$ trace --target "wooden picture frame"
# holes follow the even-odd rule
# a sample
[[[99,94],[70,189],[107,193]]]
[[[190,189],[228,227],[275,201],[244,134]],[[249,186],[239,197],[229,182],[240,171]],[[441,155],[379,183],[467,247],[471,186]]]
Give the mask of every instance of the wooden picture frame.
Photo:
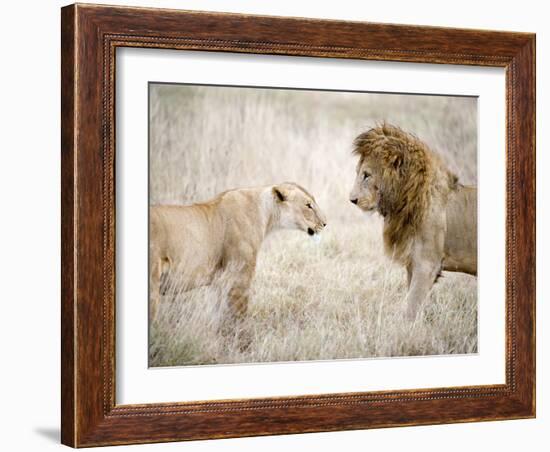
[[[62,337],[61,360],[62,410],[62,443],[76,447],[358,429],[382,427],[525,418],[535,417],[535,38],[534,34],[321,20],[75,4],[62,8]],[[133,405],[115,404],[115,125],[114,121],[115,51],[118,47],[137,47],[357,59],[502,67],[506,69],[506,384],[498,385],[333,394],[310,396]]]

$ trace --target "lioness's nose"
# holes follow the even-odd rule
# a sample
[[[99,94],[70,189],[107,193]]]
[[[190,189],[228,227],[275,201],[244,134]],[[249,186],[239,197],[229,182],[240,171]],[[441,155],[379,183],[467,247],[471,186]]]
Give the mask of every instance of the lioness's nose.
[[[350,200],[353,204],[357,204],[358,200],[357,198],[353,198],[355,199],[350,199]]]

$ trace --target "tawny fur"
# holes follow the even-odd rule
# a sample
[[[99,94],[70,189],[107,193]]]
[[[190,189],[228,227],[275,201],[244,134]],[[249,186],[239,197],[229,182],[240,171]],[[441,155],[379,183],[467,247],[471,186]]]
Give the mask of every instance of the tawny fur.
[[[228,301],[231,315],[235,318],[240,318],[246,313],[248,304],[248,292],[255,270],[257,256],[263,241],[270,232],[279,229],[298,229],[310,234],[320,233],[326,223],[324,216],[314,199],[305,189],[294,183],[284,183],[279,185],[229,190],[207,202],[188,206],[150,206],[150,317],[155,318],[160,301],[160,280],[163,272],[176,272],[185,289],[189,290],[202,285],[209,285],[218,271],[225,271],[229,273],[230,288]]]
[[[477,274],[477,191],[475,187],[467,187],[459,183],[457,176],[448,169],[436,153],[417,137],[391,125],[383,124],[359,135],[354,142],[354,154],[359,156],[356,180],[350,197],[363,211],[378,211],[384,218],[383,238],[386,253],[406,267],[408,276],[409,288],[407,299],[409,318],[415,318],[419,307],[442,269]]]

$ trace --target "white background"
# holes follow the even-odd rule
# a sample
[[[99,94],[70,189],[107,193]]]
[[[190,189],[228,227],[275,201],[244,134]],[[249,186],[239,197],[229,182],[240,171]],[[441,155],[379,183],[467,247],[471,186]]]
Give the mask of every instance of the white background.
[[[59,441],[59,301],[60,286],[59,249],[59,166],[59,8],[64,3],[56,1],[7,2],[2,9],[4,21],[2,28],[1,114],[2,158],[0,183],[4,210],[0,223],[2,239],[1,269],[3,317],[0,332],[2,340],[1,407],[2,424],[1,447],[5,450],[60,450]],[[228,0],[164,1],[117,0],[120,4],[328,18],[537,32],[538,220],[538,276],[546,274],[550,241],[541,232],[550,230],[550,216],[546,207],[550,193],[550,180],[543,171],[550,166],[550,156],[541,150],[549,148],[549,132],[541,126],[548,122],[550,66],[546,57],[550,52],[550,32],[545,30],[548,19],[543,3],[532,0],[483,2],[466,0],[443,5],[434,1],[389,1],[383,4],[348,0],[315,2],[294,0],[273,2]],[[550,414],[548,410],[548,335],[542,327],[548,320],[549,308],[543,301],[550,284],[549,278],[538,277],[537,343],[538,412],[536,420],[513,421],[270,437],[125,447],[116,450],[252,451],[259,450],[372,450],[445,451],[483,450],[514,451],[520,449],[541,451],[548,447],[543,441],[550,427]]]
[[[117,50],[116,98],[117,188],[117,403],[122,404],[204,400],[435,387],[500,384],[505,382],[504,339],[505,183],[505,78],[503,69],[459,66],[350,61],[258,55],[220,55],[210,52],[188,52],[133,48]],[[365,90],[384,92],[478,95],[479,149],[479,218],[478,239],[481,244],[479,256],[479,353],[461,356],[342,360],[325,362],[275,363],[255,365],[209,366],[192,366],[162,369],[147,369],[148,321],[147,205],[148,179],[148,120],[147,83],[150,79],[156,81],[257,86],[277,86],[303,88]]]

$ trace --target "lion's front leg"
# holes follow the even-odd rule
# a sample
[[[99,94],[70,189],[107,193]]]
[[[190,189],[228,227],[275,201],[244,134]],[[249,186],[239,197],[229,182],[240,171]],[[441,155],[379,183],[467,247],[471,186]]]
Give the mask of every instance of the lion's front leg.
[[[410,280],[410,286],[405,300],[408,320],[412,322],[416,319],[420,308],[427,297],[440,270],[440,263],[422,262],[420,263],[414,263],[411,265]]]
[[[407,289],[409,290],[411,285],[413,272],[413,267],[412,263],[408,263],[406,266],[407,278]]]
[[[407,318],[411,322],[415,320],[418,314],[420,308],[427,297],[437,277],[441,270],[443,256],[444,236],[443,230],[438,233],[430,235],[417,243],[413,249],[410,261],[407,266],[408,288],[406,299]]]

